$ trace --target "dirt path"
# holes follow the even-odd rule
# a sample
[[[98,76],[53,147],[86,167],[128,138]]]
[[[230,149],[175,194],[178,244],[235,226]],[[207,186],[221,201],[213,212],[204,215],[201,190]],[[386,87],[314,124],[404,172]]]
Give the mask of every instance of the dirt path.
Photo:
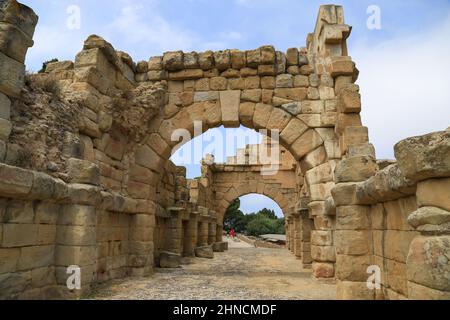
[[[312,279],[310,271],[301,268],[301,263],[286,249],[267,249],[248,247],[235,248],[233,243],[226,253],[215,253],[215,258],[211,260],[206,259],[192,258],[185,259],[188,264],[176,269],[156,269],[153,277],[118,280],[99,286],[89,298],[98,299],[162,299],[166,300],[177,299],[187,300],[206,299],[222,299],[233,300],[266,299],[270,300],[285,299],[297,299],[301,300],[316,299],[335,299],[335,285],[322,283]]]

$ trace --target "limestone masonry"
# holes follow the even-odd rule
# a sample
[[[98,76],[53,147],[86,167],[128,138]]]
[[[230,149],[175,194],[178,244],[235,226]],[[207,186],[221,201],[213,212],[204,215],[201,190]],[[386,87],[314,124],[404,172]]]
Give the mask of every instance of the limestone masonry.
[[[154,266],[178,267],[182,256],[214,257],[214,252],[227,250],[226,243],[222,242],[222,228],[225,211],[234,199],[250,193],[264,194],[277,202],[285,213],[288,247],[299,260],[299,266],[310,267],[312,276],[319,279],[334,279],[337,284],[337,297],[341,299],[450,299],[450,129],[401,141],[395,147],[396,161],[378,160],[360,116],[361,102],[357,81],[358,71],[347,51],[346,41],[352,28],[344,23],[343,7],[332,5],[321,6],[313,33],[308,34],[305,48],[291,48],[285,53],[268,46],[246,51],[171,52],[135,63],[128,54],[115,50],[110,43],[96,35],[89,36],[74,60],[49,63],[44,73],[26,75],[24,62],[38,19],[31,9],[13,0],[0,0],[0,299],[71,299],[88,293],[92,284],[130,276],[151,276]],[[203,121],[203,131],[220,126],[280,130],[280,168],[275,175],[261,175],[262,164],[249,161],[252,145],[222,164],[203,161],[201,178],[186,180],[186,169],[174,165],[169,159],[176,142],[170,140],[174,129],[186,129],[193,133],[194,121]],[[68,290],[67,285],[67,266],[81,266],[82,290]],[[379,266],[381,273],[381,287],[371,291],[367,286],[368,266]]]

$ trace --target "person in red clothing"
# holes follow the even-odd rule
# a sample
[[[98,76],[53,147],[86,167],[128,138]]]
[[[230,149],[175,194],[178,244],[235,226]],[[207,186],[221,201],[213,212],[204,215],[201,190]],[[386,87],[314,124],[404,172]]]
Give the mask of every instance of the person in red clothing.
[[[233,238],[235,237],[235,232],[233,228],[232,228],[229,233],[230,237]]]

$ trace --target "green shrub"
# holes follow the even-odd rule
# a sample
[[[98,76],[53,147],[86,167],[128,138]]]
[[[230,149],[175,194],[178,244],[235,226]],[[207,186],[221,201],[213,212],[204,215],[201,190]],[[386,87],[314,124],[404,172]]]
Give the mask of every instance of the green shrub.
[[[40,73],[44,73],[46,70],[47,65],[50,63],[54,62],[58,62],[59,60],[56,58],[43,62],[42,68],[37,72]]]

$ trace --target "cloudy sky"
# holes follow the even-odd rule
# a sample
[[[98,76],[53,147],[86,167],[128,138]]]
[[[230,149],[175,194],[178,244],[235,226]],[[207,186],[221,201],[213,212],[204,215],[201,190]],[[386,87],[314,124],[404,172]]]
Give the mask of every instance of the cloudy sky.
[[[217,50],[230,48],[251,49],[267,44],[272,44],[279,50],[304,46],[307,33],[312,32],[321,1],[307,0],[112,0],[105,1],[71,0],[21,0],[36,11],[40,18],[34,39],[36,43],[27,56],[27,68],[35,71],[40,69],[43,61],[53,58],[72,60],[81,47],[84,39],[91,34],[99,34],[108,40],[118,49],[128,52],[137,62],[169,50],[200,51],[207,49]],[[346,23],[354,26],[349,42],[349,51],[360,71],[359,83],[363,99],[362,121],[369,129],[371,142],[375,145],[378,158],[393,158],[393,144],[407,137],[444,129],[450,126],[450,87],[449,83],[450,65],[450,1],[446,0],[360,0],[356,1],[334,1],[345,6]],[[371,29],[367,28],[368,7],[375,4],[380,10],[381,29]],[[260,207],[261,201],[254,197],[244,204],[249,212]],[[198,166],[189,166],[189,176],[198,176]],[[80,19],[79,25],[73,18],[79,13]]]

